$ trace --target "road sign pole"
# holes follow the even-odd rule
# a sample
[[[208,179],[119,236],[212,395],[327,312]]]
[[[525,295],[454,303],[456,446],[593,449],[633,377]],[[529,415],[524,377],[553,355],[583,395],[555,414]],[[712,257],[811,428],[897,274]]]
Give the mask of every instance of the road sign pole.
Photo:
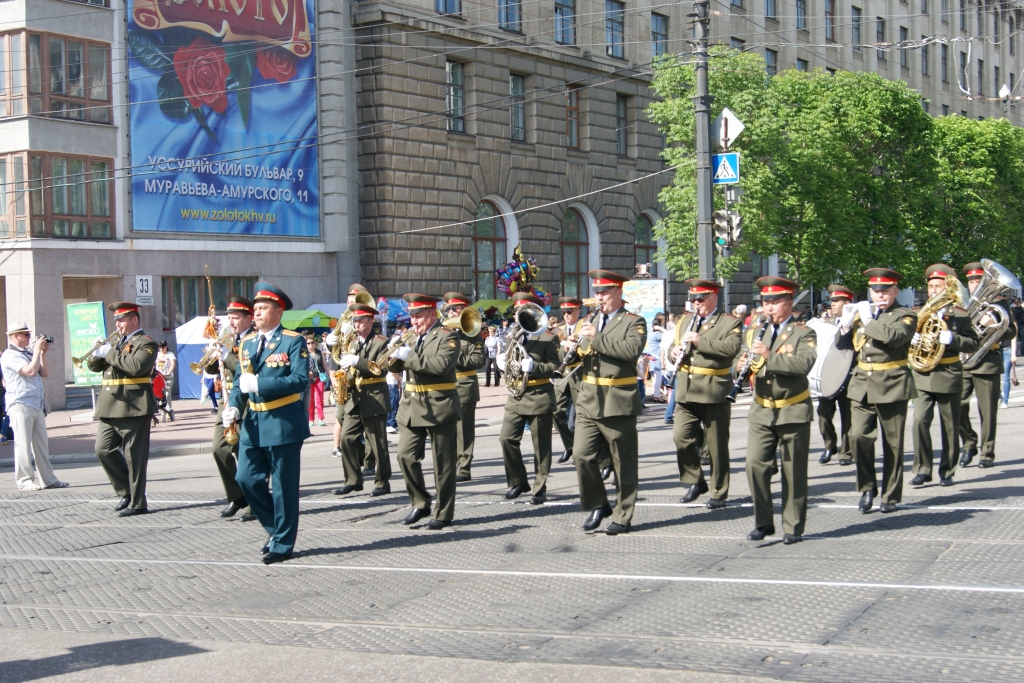
[[[697,22],[698,38],[695,53],[696,95],[692,98],[695,106],[696,130],[698,259],[699,277],[710,280],[714,274],[714,256],[712,218],[713,205],[712,186],[712,174],[710,150],[710,109],[713,98],[709,95],[708,72],[709,0],[697,0],[694,5]]]

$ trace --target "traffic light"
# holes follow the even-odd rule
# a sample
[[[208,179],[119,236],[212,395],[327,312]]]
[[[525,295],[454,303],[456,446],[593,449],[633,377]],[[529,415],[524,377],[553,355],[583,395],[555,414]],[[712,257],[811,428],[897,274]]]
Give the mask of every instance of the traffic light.
[[[720,252],[729,246],[730,236],[730,225],[729,212],[721,210],[713,212],[712,216],[714,223],[714,231],[715,235],[714,240],[716,247]]]
[[[731,238],[731,244],[735,245],[742,241],[743,234],[742,217],[738,212],[730,212]]]

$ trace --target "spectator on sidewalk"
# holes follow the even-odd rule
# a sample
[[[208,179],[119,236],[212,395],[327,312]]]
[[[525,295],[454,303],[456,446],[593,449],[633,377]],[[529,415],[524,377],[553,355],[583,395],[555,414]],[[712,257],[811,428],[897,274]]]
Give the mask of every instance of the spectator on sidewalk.
[[[0,355],[0,363],[6,388],[5,403],[14,433],[15,451],[15,475],[18,489],[24,491],[40,490],[46,488],[63,488],[69,485],[56,478],[49,460],[48,441],[46,427],[42,378],[48,376],[46,357],[48,345],[44,337],[40,335],[33,343],[27,323],[19,322],[13,324],[8,330],[9,347]],[[38,476],[33,473],[33,459]]]
[[[324,402],[324,389],[327,376],[323,357],[312,335],[306,337],[306,343],[308,354],[308,373],[310,392],[310,398],[308,412],[309,426],[325,426],[323,402]]]
[[[389,389],[390,405],[386,423],[386,431],[389,433],[398,433],[397,424],[397,413],[401,397],[401,389],[402,373],[398,372],[387,372],[386,381]]]
[[[501,374],[497,364],[497,356],[501,342],[495,326],[488,327],[488,335],[484,342],[485,350],[485,387],[491,387],[491,380],[492,368],[494,375],[494,387],[499,386]]]
[[[158,343],[158,351],[155,369],[162,375],[164,382],[164,398],[165,406],[159,406],[161,411],[165,412],[169,417],[170,421],[174,421],[174,415],[172,401],[172,395],[177,364],[176,355],[168,350],[168,343],[163,340]]]

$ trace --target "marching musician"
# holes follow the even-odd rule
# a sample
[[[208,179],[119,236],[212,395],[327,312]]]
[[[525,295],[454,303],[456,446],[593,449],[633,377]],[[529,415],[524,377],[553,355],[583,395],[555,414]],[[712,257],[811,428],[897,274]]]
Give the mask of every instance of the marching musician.
[[[430,439],[437,496],[433,517],[426,526],[429,530],[439,530],[451,525],[455,510],[458,422],[462,416],[455,374],[459,356],[459,339],[456,333],[440,324],[437,314],[438,298],[412,293],[403,297],[408,306],[412,329],[417,338],[413,346],[403,345],[394,353],[389,369],[394,372],[405,370],[407,378],[397,415],[399,430],[398,460],[413,507],[402,522],[411,525],[431,514],[431,498],[424,481],[420,462],[425,456],[426,438]]]
[[[551,379],[560,362],[558,352],[558,337],[545,332],[536,336],[529,336],[518,342],[526,353],[521,362],[520,371],[529,375],[524,392],[520,398],[510,394],[506,401],[503,421],[499,439],[501,446],[508,488],[504,496],[508,500],[516,499],[528,490],[533,493],[529,504],[538,505],[546,503],[546,482],[551,466],[553,412],[555,408],[555,394]],[[523,434],[526,424],[530,425],[533,445],[535,480],[531,491],[521,449]],[[517,308],[531,303],[543,309],[544,301],[530,293],[518,292],[513,295],[513,305]],[[499,367],[506,372],[506,384],[509,377],[507,366],[506,350],[499,355]]]
[[[994,451],[997,421],[996,415],[999,398],[1003,361],[1001,345],[1014,338],[1016,331],[1006,298],[1000,296],[991,302],[1003,309],[1003,315],[1009,316],[1010,323],[1006,331],[975,367],[963,370],[963,384],[961,396],[959,433],[963,444],[963,452],[959,465],[966,468],[979,453],[979,434],[972,428],[969,407],[972,393],[977,394],[980,423],[980,458],[978,466],[984,468],[993,467],[995,455]],[[971,262],[964,267],[969,291],[973,296],[981,282],[985,272],[981,262]]]
[[[792,544],[801,541],[806,519],[807,503],[807,474],[813,406],[810,396],[808,375],[816,361],[816,333],[804,323],[797,322],[793,314],[793,296],[798,283],[779,277],[761,277],[754,284],[760,289],[765,314],[770,325],[760,341],[751,334],[748,353],[765,360],[754,376],[754,402],[749,410],[746,470],[755,512],[755,528],[748,536],[749,540],[758,541],[775,533],[771,488],[772,468],[777,451],[781,449],[783,544]],[[746,357],[740,359],[741,366]]]
[[[836,343],[856,347],[863,341],[849,381],[847,394],[851,402],[851,419],[850,436],[857,473],[857,490],[862,493],[858,507],[863,514],[871,511],[878,488],[875,464],[875,437],[879,423],[881,427],[883,465],[881,513],[893,512],[902,498],[904,430],[908,404],[913,395],[914,387],[907,360],[909,346],[916,332],[917,320],[914,312],[896,302],[902,274],[887,268],[871,268],[862,273],[868,278],[872,302],[863,301],[845,306],[840,321],[843,337]],[[860,316],[855,330],[855,316]]]
[[[819,429],[826,449],[819,459],[819,464],[827,464],[833,456],[838,454],[838,464],[844,466],[853,465],[853,456],[849,438],[850,420],[850,404],[845,387],[838,395],[831,399],[823,396],[818,397],[817,413]],[[832,324],[838,327],[844,306],[851,303],[856,299],[853,291],[839,284],[833,284],[828,287],[830,295],[830,308]],[[837,408],[840,416],[840,434],[837,434],[833,421]]]
[[[570,426],[570,410],[575,404],[582,378],[580,372],[574,370],[579,367],[580,360],[569,365],[565,370],[567,378],[555,386],[555,408],[553,419],[563,445],[564,451],[557,461],[558,465],[567,462],[572,456],[573,448],[574,430]],[[559,306],[563,321],[561,327],[563,339],[559,347],[559,363],[564,359],[565,349],[570,347],[576,342],[578,330],[581,325],[580,318],[583,302],[579,297],[559,297]]]
[[[646,320],[626,311],[623,305],[622,286],[627,278],[607,270],[589,271],[598,306],[595,322],[586,321],[579,329],[579,336],[590,340],[590,350],[583,357],[582,382],[578,395],[576,428],[573,449],[579,482],[582,509],[590,513],[582,529],[589,531],[596,529],[604,518],[611,516],[612,520],[604,530],[611,535],[629,532],[638,490],[638,444],[637,417],[642,411],[636,372],[637,362],[646,345]],[[600,452],[603,445],[609,446],[614,470],[617,495],[615,509],[610,507],[601,474]]]
[[[237,471],[238,439],[232,445],[226,441],[223,420],[223,412],[230,404],[224,399],[221,403],[221,409],[214,427],[212,451],[229,504],[220,512],[220,517],[232,517],[238,510],[246,508],[248,504],[236,480]],[[223,396],[228,396],[233,388],[234,379],[239,372],[238,365],[238,349],[241,338],[253,331],[252,315],[254,303],[243,297],[229,294],[226,312],[229,327],[233,335],[232,343],[221,349],[220,360]],[[242,514],[241,521],[251,521],[256,517],[248,510]]]
[[[336,421],[333,428],[333,440],[334,448],[332,452],[332,457],[341,457],[341,431],[344,420],[343,405],[336,405]],[[365,303],[373,298],[367,288],[360,283],[352,283],[349,287],[347,295],[346,307],[359,302],[357,298],[363,299]],[[359,448],[366,456],[360,455],[360,459],[363,463],[362,477],[375,475],[376,461],[372,451],[366,451],[361,442]],[[339,339],[332,333],[325,338],[325,343],[328,348],[332,347],[331,339],[335,342]],[[380,334],[379,322],[374,321],[375,334]],[[329,365],[333,366],[332,356],[328,353],[325,357]],[[329,370],[336,370],[336,367],[330,367]]]
[[[950,305],[937,312],[947,329],[938,334],[938,343],[945,345],[945,352],[934,369],[925,373],[911,367],[917,395],[914,401],[914,454],[912,486],[919,486],[932,481],[933,457],[932,440],[930,430],[936,405],[940,416],[941,451],[939,469],[941,486],[952,486],[959,452],[960,397],[964,381],[964,373],[959,353],[973,353],[978,348],[978,338],[966,310]],[[947,289],[946,277],[956,277],[956,271],[944,264],[935,264],[928,267],[925,272],[929,300]],[[921,335],[916,333],[911,344],[912,350],[920,343]]]
[[[675,382],[676,401],[673,422],[673,437],[677,452],[677,460],[681,482],[690,487],[680,501],[688,504],[710,490],[700,463],[702,444],[707,444],[710,457],[711,486],[708,507],[714,509],[724,507],[728,496],[730,464],[729,447],[729,431],[731,416],[731,404],[726,398],[732,386],[730,375],[732,362],[740,352],[742,320],[718,309],[719,284],[714,280],[690,279],[686,281],[693,312],[685,314],[676,326],[674,340],[668,351],[668,356],[677,367]]]
[[[458,465],[456,482],[471,482],[471,466],[474,454],[475,436],[475,414],[476,406],[480,399],[478,371],[486,363],[481,332],[469,337],[462,329],[455,329],[459,339],[459,356],[456,368],[456,386],[461,406],[462,416],[459,422],[457,434],[457,455]],[[472,304],[472,298],[457,292],[448,292],[444,297],[448,319],[458,321],[466,308]]]
[[[255,286],[254,313],[255,331],[240,339],[239,374],[229,397],[229,406],[223,410],[223,427],[239,422],[239,453],[236,479],[251,509],[269,536],[261,551],[265,565],[291,559],[297,535],[299,516],[299,480],[302,442],[310,435],[302,396],[308,388],[308,354],[303,336],[280,325],[284,311],[292,309],[292,301],[281,289],[266,281],[258,281]]]
[[[384,368],[369,365],[383,354],[388,344],[388,339],[373,332],[376,309],[368,304],[353,303],[348,307],[358,346],[356,353],[347,353],[341,357],[339,365],[343,373],[337,381],[348,382],[347,373],[355,372],[354,385],[350,385],[345,403],[338,410],[342,424],[340,444],[346,484],[332,493],[343,496],[363,489],[363,476],[364,437],[369,453],[376,465],[374,469],[375,483],[370,495],[375,497],[390,493],[391,470],[386,427],[386,419],[390,404],[390,394],[387,387]],[[327,343],[331,346],[338,341],[330,339],[333,335],[328,335]]]

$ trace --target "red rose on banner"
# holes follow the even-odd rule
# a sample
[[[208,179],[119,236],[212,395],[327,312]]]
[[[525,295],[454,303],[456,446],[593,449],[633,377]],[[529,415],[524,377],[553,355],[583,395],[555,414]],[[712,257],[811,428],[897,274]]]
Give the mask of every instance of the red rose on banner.
[[[256,66],[263,77],[269,80],[274,79],[280,83],[284,83],[296,75],[297,71],[296,64],[296,58],[291,52],[279,47],[274,47],[269,49],[261,49],[256,52]]]
[[[184,94],[190,106],[197,109],[204,104],[209,105],[216,113],[222,113],[227,107],[226,82],[230,70],[225,60],[225,50],[214,45],[204,37],[198,37],[186,48],[181,48],[174,54],[173,61],[176,73],[183,89]]]

